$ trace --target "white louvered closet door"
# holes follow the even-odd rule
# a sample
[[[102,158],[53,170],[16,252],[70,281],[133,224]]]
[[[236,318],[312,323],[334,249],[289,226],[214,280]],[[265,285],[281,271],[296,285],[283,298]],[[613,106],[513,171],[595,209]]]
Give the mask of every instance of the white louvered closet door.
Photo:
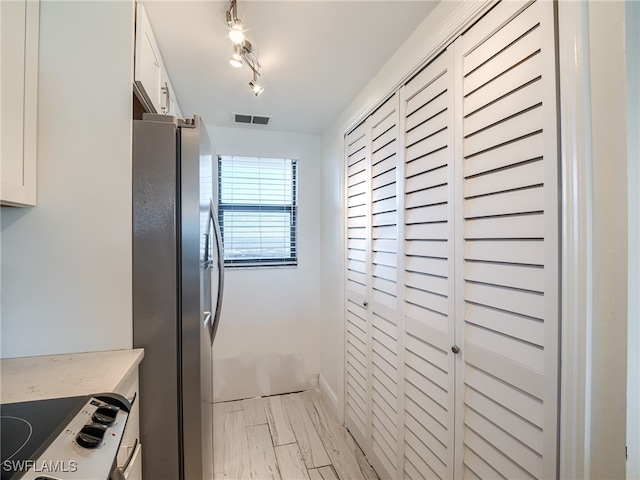
[[[345,137],[347,170],[346,175],[346,204],[347,208],[346,229],[347,236],[346,281],[346,314],[345,389],[345,423],[360,445],[364,445],[367,437],[368,412],[369,408],[368,392],[370,383],[370,374],[368,349],[370,330],[366,307],[370,282],[368,265],[370,253],[370,226],[369,222],[370,192],[369,125],[366,121]]]
[[[405,141],[404,260],[404,350],[404,479],[453,479],[454,431],[454,359],[450,349],[454,342],[454,209],[453,92],[453,51],[449,47],[402,88]]]
[[[359,126],[345,137],[347,165],[347,257],[346,336],[346,424],[382,478],[396,478],[398,470],[398,398],[399,386],[398,349],[399,325],[401,319],[398,296],[398,203],[399,105],[398,94],[394,94]]]
[[[398,92],[346,137],[347,170],[347,265],[345,385],[346,424],[382,478],[430,479],[469,478],[556,478],[558,465],[559,230],[556,85],[553,2],[512,0],[500,2],[400,88]]]
[[[456,478],[555,478],[557,474],[558,398],[558,180],[553,4],[545,1],[527,2],[506,1],[499,4],[462,36],[457,65],[463,74],[458,77],[462,114],[460,127],[462,154],[458,158],[461,175],[458,181],[458,250],[463,259],[458,265],[457,341],[461,348],[458,360],[456,452],[457,464],[455,474]]]
[[[371,420],[370,444],[372,464],[383,478],[396,478],[398,461],[398,327],[401,318],[398,302],[397,266],[398,262],[398,170],[397,165],[399,154],[399,107],[398,94],[395,94],[373,113],[369,119],[371,131],[371,284],[370,292],[371,344]]]

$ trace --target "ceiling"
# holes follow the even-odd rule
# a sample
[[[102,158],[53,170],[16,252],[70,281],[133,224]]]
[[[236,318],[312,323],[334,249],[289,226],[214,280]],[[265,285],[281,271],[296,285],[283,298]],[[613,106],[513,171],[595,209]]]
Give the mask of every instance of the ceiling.
[[[243,21],[247,37],[254,46],[262,66],[260,81],[266,87],[261,96],[254,96],[247,83],[253,78],[247,65],[240,69],[232,68],[228,62],[232,52],[224,15],[230,4],[222,1],[146,0],[144,4],[180,106],[185,117],[198,113],[208,125],[239,126],[232,122],[232,113],[270,116],[270,126],[251,125],[243,127],[302,133],[319,134],[341,113],[437,4],[437,0],[347,1],[327,0],[249,1],[237,0],[238,15]]]

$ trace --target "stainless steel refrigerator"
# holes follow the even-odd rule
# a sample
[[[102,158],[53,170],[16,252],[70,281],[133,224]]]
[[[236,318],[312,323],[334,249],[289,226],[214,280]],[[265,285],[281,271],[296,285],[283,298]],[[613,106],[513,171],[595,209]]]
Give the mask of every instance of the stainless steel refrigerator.
[[[223,284],[223,267],[220,233],[212,197],[215,173],[206,128],[198,116],[185,121],[162,115],[144,114],[143,119],[134,121],[133,144],[133,341],[135,348],[144,348],[145,354],[140,367],[140,423],[144,478],[156,480],[196,480],[213,478],[212,451],[212,347],[220,315]]]

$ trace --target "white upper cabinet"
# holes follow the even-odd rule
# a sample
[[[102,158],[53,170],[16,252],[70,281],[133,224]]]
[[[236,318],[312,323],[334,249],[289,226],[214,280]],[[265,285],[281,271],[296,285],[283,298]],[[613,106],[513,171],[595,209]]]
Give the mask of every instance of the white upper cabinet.
[[[134,89],[139,99],[147,110],[154,113],[173,115],[181,118],[181,113],[175,99],[175,93],[163,63],[162,57],[145,10],[142,4],[137,4],[135,50],[134,81]]]
[[[147,16],[142,4],[137,4],[136,26],[134,80],[135,84],[138,88],[146,107],[150,107],[156,113],[160,113],[161,109],[161,96],[162,64],[160,54]]]
[[[163,67],[161,74],[160,88],[161,96],[160,108],[159,113],[175,116],[179,118],[183,118],[176,100],[176,96],[167,72],[165,68]]]
[[[0,2],[1,32],[1,80],[2,102],[1,138],[0,203],[4,206],[34,206],[36,202],[36,159],[37,123],[38,54],[39,22],[39,1],[35,0],[22,1]]]

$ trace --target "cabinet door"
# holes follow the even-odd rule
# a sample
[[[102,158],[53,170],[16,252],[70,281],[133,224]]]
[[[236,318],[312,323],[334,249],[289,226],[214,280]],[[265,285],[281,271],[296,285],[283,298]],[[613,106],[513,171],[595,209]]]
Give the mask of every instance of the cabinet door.
[[[175,115],[175,95],[171,86],[170,79],[163,65],[161,72],[160,88],[161,92],[160,107],[160,113],[168,115]]]
[[[453,49],[449,48],[436,58],[402,88],[405,146],[404,238],[404,350],[404,477],[408,479],[439,478],[453,478],[454,432],[454,361],[451,349],[454,342],[454,190]]]
[[[177,118],[182,119],[184,119],[185,118],[181,110],[179,105],[176,100],[176,102],[174,104],[174,114]]]
[[[345,417],[346,425],[361,446],[366,445],[369,403],[368,395],[370,380],[370,376],[368,348],[370,331],[367,310],[368,302],[367,293],[369,281],[368,270],[370,235],[369,214],[370,206],[369,123],[365,122],[346,136],[346,201],[347,205],[346,226],[347,239],[346,260],[346,314],[345,393],[346,400]]]
[[[558,434],[558,242],[558,173],[553,2],[500,2],[463,36],[459,45],[461,124],[460,186],[457,204],[460,208],[458,219],[460,260],[458,273],[459,311],[457,337],[461,349],[457,387],[459,413],[457,417],[457,477],[552,478],[556,477]]]
[[[166,81],[167,83],[163,82],[164,87],[167,88],[169,93],[167,99],[166,97],[165,102],[168,102],[168,114],[174,116],[178,118],[183,118],[182,114],[177,101],[174,89],[167,76]]]
[[[143,98],[141,99],[153,113],[162,113],[162,93],[161,89],[162,69],[162,61],[158,47],[146,13],[142,4],[137,3],[135,52],[134,81],[138,91]]]
[[[36,166],[37,120],[38,47],[39,27],[39,2],[32,0],[0,1],[1,33],[1,72],[2,105],[1,164],[0,168],[1,182],[1,205],[30,206],[36,205]]]
[[[142,480],[142,446],[138,445],[135,450],[130,460],[127,468],[123,471],[123,475],[125,480]]]
[[[140,437],[139,419],[140,415],[139,386],[137,367],[117,392],[133,402],[131,410],[118,452],[115,461],[123,476],[127,480],[142,480],[142,446],[139,441]]]

